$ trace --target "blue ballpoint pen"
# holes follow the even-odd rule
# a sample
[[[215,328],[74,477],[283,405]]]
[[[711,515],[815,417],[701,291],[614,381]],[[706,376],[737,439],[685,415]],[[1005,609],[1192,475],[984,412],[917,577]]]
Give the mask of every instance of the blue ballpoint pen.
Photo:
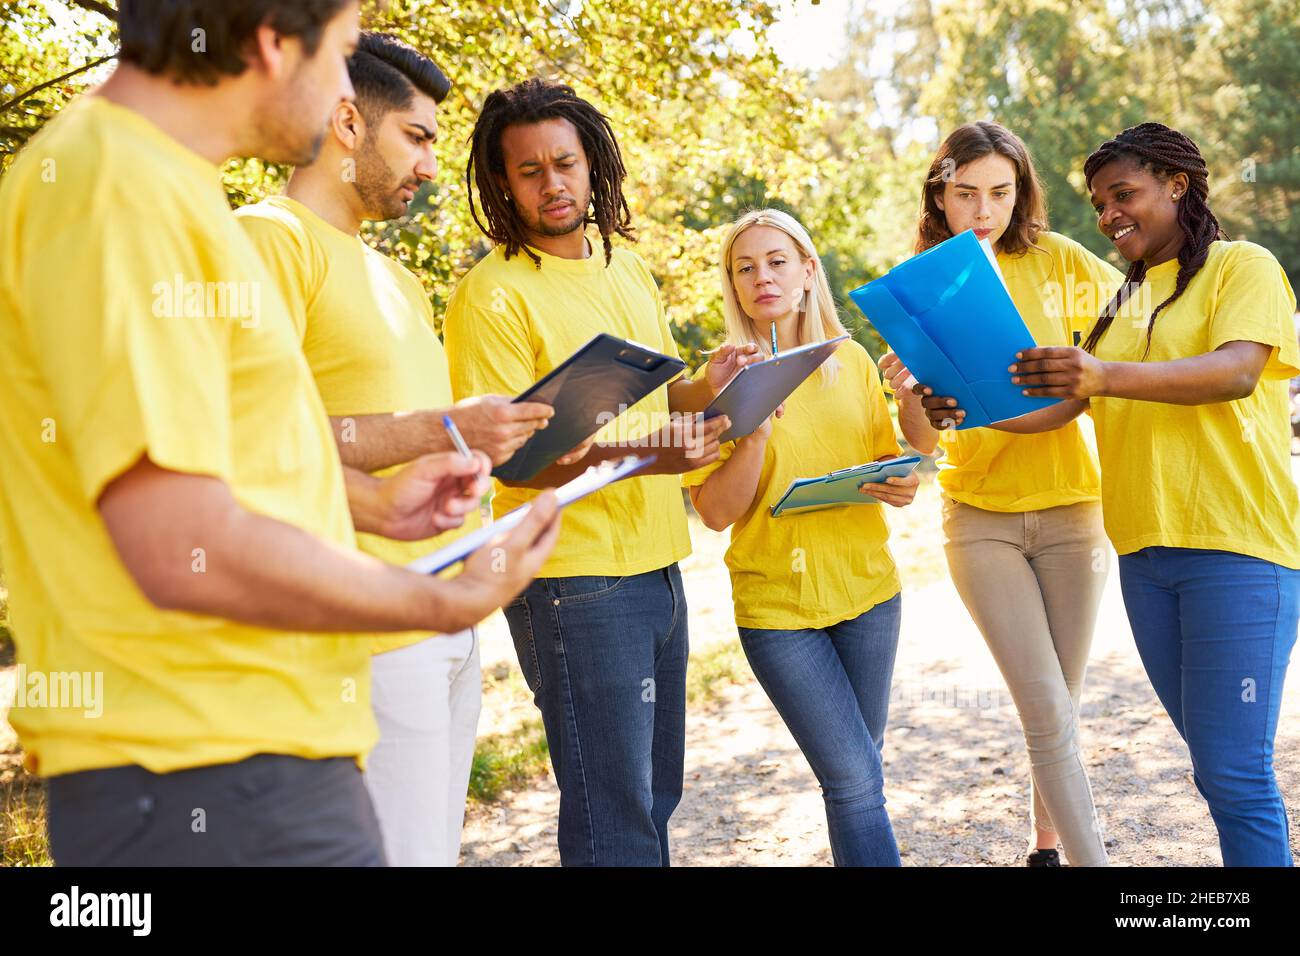
[[[442,418],[442,422],[457,450],[467,459],[472,459],[473,456],[471,451],[453,420],[450,416],[444,414]]]
[[[442,422],[458,452],[468,460],[472,460],[474,456],[453,420],[449,415],[442,416]],[[492,510],[489,497],[484,495],[484,499],[480,502],[480,514],[485,526],[492,523]]]

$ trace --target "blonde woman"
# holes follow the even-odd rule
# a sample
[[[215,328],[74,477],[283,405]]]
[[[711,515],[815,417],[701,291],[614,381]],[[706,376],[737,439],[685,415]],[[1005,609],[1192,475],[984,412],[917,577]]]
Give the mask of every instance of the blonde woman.
[[[946,557],[954,584],[998,664],[1018,709],[1031,767],[1031,867],[1059,867],[1058,840],[1072,865],[1105,865],[1107,857],[1078,740],[1078,710],[1096,618],[1106,576],[1098,463],[1076,421],[1062,429],[1039,435],[1018,435],[988,428],[942,432],[945,456],[940,463]],[[1048,231],[1043,192],[1028,150],[1016,135],[995,122],[963,124],[948,136],[935,156],[923,189],[916,247],[917,253],[968,229],[991,242],[1013,302],[1040,345],[1073,345],[1073,334],[1086,329],[1123,280],[1119,272],[1070,239]],[[891,384],[901,387],[908,374],[891,353],[882,358],[881,369]],[[937,431],[915,445],[932,450]]]
[[[889,532],[881,508],[866,505],[873,500],[900,507],[912,502],[918,483],[916,476],[863,486],[864,503],[774,518],[769,510],[792,480],[900,455],[880,377],[866,350],[850,339],[785,401],[783,410],[749,436],[723,446],[719,462],[684,476],[699,515],[712,530],[733,529],[726,560],[731,576],[736,620],[744,652],[755,674],[810,763],[823,791],[835,865],[898,866],[900,858],[885,805],[881,752],[900,623],[900,582],[887,543]],[[788,214],[770,209],[747,213],[732,226],[722,247],[721,276],[728,345],[756,345],[768,356],[773,325],[779,352],[844,334],[819,256],[804,228]],[[908,396],[903,413],[908,428],[928,428],[920,402]]]

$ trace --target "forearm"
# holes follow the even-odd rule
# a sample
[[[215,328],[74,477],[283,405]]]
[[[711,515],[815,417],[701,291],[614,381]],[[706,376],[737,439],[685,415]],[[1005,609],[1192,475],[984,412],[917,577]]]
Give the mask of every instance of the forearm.
[[[607,444],[595,443],[579,461],[565,465],[552,464],[530,479],[517,481],[502,480],[502,484],[511,487],[525,488],[538,490],[560,486],[584,473],[589,468],[609,460],[617,460],[633,454],[645,456],[654,454],[655,449],[652,445],[619,443]],[[652,465],[637,473],[643,475],[655,473]]]
[[[1254,389],[1260,374],[1244,366],[1241,359],[1231,352],[1216,351],[1189,358],[1159,362],[1104,362],[1104,396],[1190,406],[1231,401],[1247,397]]]
[[[920,454],[929,456],[934,453],[938,443],[939,433],[930,423],[924,408],[915,396],[900,395],[896,393],[900,428],[908,444]]]
[[[424,454],[453,450],[453,445],[442,424],[442,417],[451,409],[425,409],[406,412],[364,415],[332,416],[331,422],[342,463],[365,472],[371,472],[410,461]]]
[[[988,427],[1001,431],[1018,434],[1031,434],[1050,431],[1063,427],[1088,409],[1088,401],[1081,399],[1065,399],[1053,405],[1025,415],[992,424]]]
[[[125,567],[151,603],[163,608],[212,615],[260,626],[309,631],[379,631],[452,628],[449,595],[442,582],[385,564],[353,549],[318,538],[297,527],[245,509],[220,479],[163,471],[144,458],[107,487],[98,504],[108,532]]]
[[[692,498],[696,510],[707,527],[716,531],[724,530],[744,515],[752,505],[761,474],[766,442],[742,439],[730,457],[699,488]]]
[[[681,414],[691,414],[701,412],[712,402],[716,395],[707,382],[706,375],[701,374],[694,380],[684,375],[668,385],[668,397],[670,411]]]
[[[175,595],[176,608],[272,628],[322,632],[432,630],[451,632],[467,626],[448,599],[448,582],[389,565],[364,553],[323,541],[295,527],[242,509],[229,520],[222,534],[214,536],[205,556],[205,572]]]

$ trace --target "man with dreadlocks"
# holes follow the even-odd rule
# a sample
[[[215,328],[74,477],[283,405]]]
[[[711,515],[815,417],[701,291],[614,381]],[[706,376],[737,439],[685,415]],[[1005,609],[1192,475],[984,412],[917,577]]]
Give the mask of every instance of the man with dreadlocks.
[[[1287,664],[1300,621],[1300,497],[1290,473],[1287,380],[1300,370],[1300,350],[1292,320],[1296,299],[1277,260],[1253,242],[1228,242],[1209,206],[1207,166],[1190,138],[1159,123],[1143,123],[1108,141],[1089,157],[1083,169],[1101,230],[1130,264],[1126,283],[1103,311],[1081,348],[1035,348],[1019,354],[1010,371],[1027,394],[1067,399],[1056,406],[995,427],[1013,431],[1047,430],[1091,407],[1096,422],[1105,528],[1119,556],[1122,591],[1136,644],[1152,685],[1190,751],[1197,788],[1210,805],[1225,866],[1291,866],[1287,819],[1271,763]],[[1144,284],[1156,305],[1150,316],[1115,322],[1124,301]],[[925,398],[932,420],[952,415],[951,399]]]
[[[657,458],[652,472],[618,483],[567,508],[562,538],[536,581],[505,611],[525,678],[541,710],[561,796],[558,843],[564,865],[668,865],[667,823],[681,796],[683,776],[687,614],[678,563],[691,549],[677,475],[717,460],[720,418],[701,425],[668,414],[700,411],[738,368],[758,358],[756,346],[719,349],[695,381],[682,378],[657,391],[600,433],[601,443],[576,464],[550,467],[524,486],[500,486],[493,507],[500,514],[534,498],[537,489],[567,480],[595,461],[628,453],[624,440],[647,436]],[[475,221],[496,246],[461,282],[449,303],[444,332],[456,397],[486,392],[519,393],[599,332],[635,339],[674,355],[676,350],[652,274],[635,252],[613,246],[612,237],[634,238],[622,185],[626,169],[607,118],[566,86],[534,79],[488,95],[474,129],[466,177]],[[598,252],[588,238],[587,225],[595,225],[604,247]]]

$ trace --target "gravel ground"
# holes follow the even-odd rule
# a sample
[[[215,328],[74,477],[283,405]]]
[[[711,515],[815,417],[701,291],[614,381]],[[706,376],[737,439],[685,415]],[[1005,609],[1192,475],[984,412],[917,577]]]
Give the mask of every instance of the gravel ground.
[[[916,589],[905,588],[903,625],[885,751],[888,804],[905,865],[1022,865],[1028,837],[1028,765],[1016,713],[990,654],[951,585],[942,579]],[[821,795],[810,769],[761,689],[746,670],[744,681],[725,688],[717,702],[688,712],[685,795],[671,822],[675,865],[830,865]],[[1090,778],[1112,862],[1119,865],[1219,865],[1217,839],[1207,809],[1193,785],[1188,754],[1151,689],[1134,648],[1113,570],[1105,594],[1083,701],[1081,728]],[[462,865],[558,865],[554,836],[559,794],[549,774],[527,790],[507,792],[498,804],[470,809],[463,846]],[[726,573],[720,562],[723,540],[692,521],[696,552],[685,565],[693,650],[735,640]],[[1300,682],[1291,675],[1276,743],[1276,771],[1292,817],[1293,852],[1300,851],[1300,721]],[[514,666],[508,634],[499,615],[484,627],[485,666]],[[497,703],[487,702],[483,731],[504,712]],[[533,711],[530,703],[516,697],[507,708],[515,716]]]
[[[1015,711],[991,657],[941,567],[936,496],[928,493],[907,511],[890,515],[905,582],[903,626],[884,755],[889,808],[905,865],[1021,865],[1028,835],[1028,765]],[[830,865],[824,814],[816,781],[788,732],[742,661],[742,680],[722,688],[717,700],[689,711],[685,796],[671,823],[675,865]],[[1113,573],[1105,593],[1080,720],[1086,759],[1112,862],[1123,865],[1218,865],[1217,840],[1208,813],[1192,782],[1188,754],[1153,694],[1133,646]],[[559,794],[549,774],[489,805],[469,808],[462,857],[462,865],[557,865],[554,828]],[[698,653],[736,640],[727,574],[721,559],[726,539],[691,521],[696,552],[682,565],[691,612],[691,647]],[[499,612],[483,626],[483,669],[496,676],[485,699],[481,734],[506,731],[537,713],[518,681],[499,680],[516,667],[508,633]],[[1292,818],[1293,852],[1300,850],[1300,678],[1290,675],[1276,745],[1275,768]],[[2,718],[13,691],[13,667],[0,667],[0,750],[7,766],[18,761],[12,731]]]

